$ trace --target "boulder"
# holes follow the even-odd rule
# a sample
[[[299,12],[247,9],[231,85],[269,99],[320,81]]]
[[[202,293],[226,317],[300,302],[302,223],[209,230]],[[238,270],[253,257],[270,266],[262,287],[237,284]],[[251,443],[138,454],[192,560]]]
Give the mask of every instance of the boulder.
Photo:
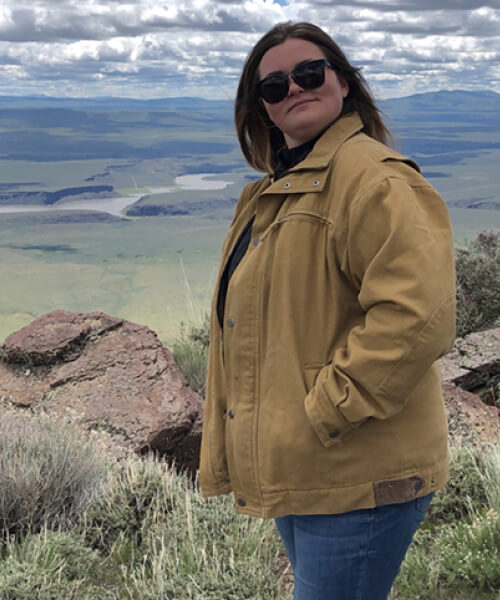
[[[179,467],[193,472],[197,469],[201,432],[202,398],[188,387],[169,350],[163,346],[155,333],[145,326],[136,324],[98,312],[82,314],[56,310],[39,318],[8,337],[0,348],[0,404],[45,411],[56,416],[70,417],[89,429],[104,432],[115,454],[132,450],[140,453],[152,450],[174,462]]]
[[[489,391],[483,388],[493,388],[500,382],[500,328],[474,332],[462,338],[457,338],[453,348],[440,362],[443,383],[453,383],[466,390],[475,393],[486,392],[485,403],[494,404],[494,397],[489,403],[487,396]]]
[[[478,396],[450,383],[444,383],[443,388],[444,399],[447,410],[450,442],[458,445],[464,442],[477,442],[481,441],[499,443],[500,439],[500,412],[498,408],[486,405]]]
[[[464,438],[498,442],[500,437],[500,328],[472,333],[456,340],[452,351],[442,358],[440,362],[445,403],[447,407],[450,432],[450,438],[457,441]]]

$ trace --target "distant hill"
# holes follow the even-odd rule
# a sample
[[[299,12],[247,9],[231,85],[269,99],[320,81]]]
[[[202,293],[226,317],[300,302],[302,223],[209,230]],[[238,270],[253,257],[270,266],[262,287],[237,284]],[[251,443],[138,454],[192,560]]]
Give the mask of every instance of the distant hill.
[[[87,110],[148,110],[153,111],[166,109],[179,111],[188,110],[195,110],[232,109],[232,103],[228,100],[214,100],[197,97],[170,97],[158,99],[138,99],[122,97],[105,97],[83,98],[39,96],[16,96],[0,95],[0,108],[17,109],[52,109],[57,108]]]
[[[234,105],[232,99],[222,100],[218,99],[214,100],[198,97],[171,97],[151,99],[138,99],[123,97],[98,97],[88,98],[54,97],[42,95],[36,96],[20,96],[0,95],[0,108],[19,109],[42,108],[60,108],[86,110],[193,110],[197,111],[215,109],[233,110]],[[500,94],[487,90],[472,91],[454,90],[448,91],[444,90],[435,92],[421,93],[404,97],[390,98],[379,102],[383,109],[388,111],[393,117],[399,117],[405,114],[421,114],[431,108],[432,113],[447,114],[451,111],[456,114],[467,114],[473,117],[480,114],[498,114],[500,110]]]
[[[45,161],[108,159],[121,159],[144,160],[180,156],[184,157],[205,154],[218,154],[227,152],[234,148],[236,142],[232,133],[232,110],[229,101],[215,101],[196,98],[170,98],[154,100],[138,100],[126,98],[94,98],[86,99],[64,98],[0,96],[0,128],[2,132],[0,159],[6,160]],[[220,137],[227,131],[226,140]]]
[[[390,129],[394,133],[400,149],[403,153],[416,159],[422,167],[459,164],[466,160],[475,158],[483,152],[500,150],[500,94],[490,91],[464,91],[456,90],[424,93],[383,101],[380,105]]]
[[[491,118],[498,122],[500,115],[500,94],[492,91],[465,91],[456,90],[452,91],[442,91],[416,94],[411,96],[389,99],[380,103],[382,108],[388,112],[395,121],[410,116],[417,118],[448,120],[456,121],[462,117],[471,122],[480,121]]]

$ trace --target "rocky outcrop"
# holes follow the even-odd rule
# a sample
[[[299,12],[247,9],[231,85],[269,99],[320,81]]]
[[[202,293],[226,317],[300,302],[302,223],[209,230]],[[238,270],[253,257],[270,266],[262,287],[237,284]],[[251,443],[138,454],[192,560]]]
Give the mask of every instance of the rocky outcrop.
[[[444,397],[448,412],[450,435],[451,439],[479,439],[498,442],[500,437],[500,328],[472,333],[462,338],[458,338],[451,352],[442,358],[440,362],[442,376]]]
[[[96,429],[105,433],[114,454],[130,450],[141,452],[152,450],[171,459],[180,467],[193,471],[197,468],[201,430],[202,399],[188,387],[171,354],[161,343],[154,332],[146,327],[100,313],[81,314],[57,310],[41,317],[8,337],[0,350],[0,405],[42,411],[58,416],[68,416],[90,429]]]

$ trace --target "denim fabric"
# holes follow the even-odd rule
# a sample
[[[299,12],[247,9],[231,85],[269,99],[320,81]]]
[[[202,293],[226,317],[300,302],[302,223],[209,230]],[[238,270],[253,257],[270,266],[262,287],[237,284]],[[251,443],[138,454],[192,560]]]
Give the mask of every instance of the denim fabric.
[[[335,515],[291,515],[274,519],[293,568],[295,581],[294,600],[386,600],[409,545],[430,504],[434,493],[405,503],[388,505]]]

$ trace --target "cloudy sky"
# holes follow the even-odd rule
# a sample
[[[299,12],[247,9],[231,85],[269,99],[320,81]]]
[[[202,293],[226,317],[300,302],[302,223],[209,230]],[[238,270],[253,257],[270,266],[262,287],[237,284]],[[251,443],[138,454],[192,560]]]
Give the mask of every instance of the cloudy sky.
[[[500,92],[500,0],[484,3],[479,0],[341,0],[332,2],[324,0],[132,0],[0,0],[0,94],[24,95],[41,94],[56,96],[98,96],[109,95],[145,98],[189,95],[211,98],[233,98],[242,64],[251,47],[274,23],[290,20],[310,21],[320,25],[338,42],[353,63],[361,68],[378,99],[440,89],[489,89]]]

